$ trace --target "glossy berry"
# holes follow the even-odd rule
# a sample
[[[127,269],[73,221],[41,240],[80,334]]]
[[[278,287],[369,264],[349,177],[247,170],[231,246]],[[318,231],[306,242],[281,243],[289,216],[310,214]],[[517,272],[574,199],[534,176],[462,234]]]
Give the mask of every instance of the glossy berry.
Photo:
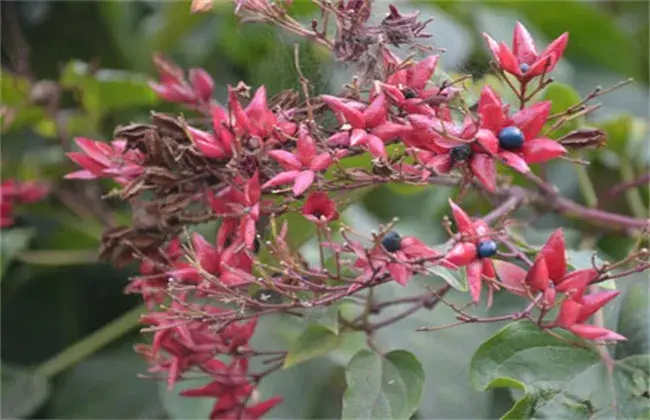
[[[525,63],[522,63],[520,66],[520,70],[522,73],[526,73],[529,69],[529,65]]]
[[[479,258],[488,258],[496,254],[497,250],[497,245],[495,241],[491,240],[485,240],[480,242],[477,246],[477,254]]]
[[[508,126],[510,127],[503,128],[498,135],[499,145],[502,149],[509,150],[517,150],[523,145],[524,141],[524,136],[522,132],[518,127],[514,126]]]
[[[403,92],[404,96],[406,99],[410,99],[417,98],[418,96],[417,92],[412,89],[407,87],[408,88],[403,89],[402,94]]]
[[[389,231],[383,238],[381,242],[382,246],[389,252],[395,252],[400,250],[401,246],[401,238],[398,233],[394,231]]]
[[[465,161],[471,156],[472,150],[469,144],[463,144],[463,145],[455,147],[451,150],[450,155],[451,159],[455,162]]]

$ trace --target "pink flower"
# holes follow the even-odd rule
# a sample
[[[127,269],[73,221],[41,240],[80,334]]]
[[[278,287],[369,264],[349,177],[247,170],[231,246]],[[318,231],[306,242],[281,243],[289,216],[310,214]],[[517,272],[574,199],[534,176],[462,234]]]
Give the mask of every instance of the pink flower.
[[[154,63],[160,75],[160,83],[150,82],[149,85],[154,92],[163,99],[170,102],[190,104],[197,106],[211,102],[214,86],[214,82],[211,76],[203,69],[190,69],[189,74],[190,83],[185,80],[185,76],[183,70],[170,61],[160,55],[154,56]]]
[[[457,229],[461,236],[460,241],[456,243],[446,255],[445,260],[455,265],[467,267],[467,277],[471,295],[474,302],[479,302],[482,283],[482,278],[494,279],[496,275],[494,267],[490,258],[497,253],[497,244],[491,237],[491,231],[486,222],[481,219],[472,220],[460,207],[450,200],[450,204],[452,209],[452,215],[455,221]],[[490,298],[492,293],[492,289],[490,289]]]
[[[475,122],[468,118],[462,125],[431,118],[421,115],[410,115],[409,120],[413,128],[412,133],[405,138],[405,142],[410,145],[422,149],[417,154],[418,161],[425,167],[422,177],[427,178],[432,170],[436,174],[445,174],[457,167],[465,168],[472,175],[483,184],[488,191],[494,191],[496,187],[496,169],[492,157],[484,152],[483,148],[476,141],[477,135],[480,131]]]
[[[124,185],[135,178],[142,173],[143,169],[142,164],[143,157],[139,151],[135,150],[129,150],[125,152],[126,141],[116,140],[108,144],[83,138],[76,138],[75,141],[83,152],[73,152],[67,153],[67,157],[85,169],[65,175],[65,179],[92,179],[109,177]]]
[[[237,231],[236,243],[245,243],[248,248],[252,250],[255,239],[256,231],[255,223],[259,220],[262,203],[260,202],[261,198],[261,191],[259,183],[259,173],[256,171],[250,179],[244,182],[241,177],[237,180],[245,185],[242,192],[232,187],[228,187],[222,190],[215,196],[210,190],[208,198],[211,207],[214,212],[219,215],[223,215],[225,219],[220,230],[221,237],[218,241],[219,244],[225,244],[225,235],[229,236]]]
[[[546,121],[551,108],[550,100],[539,102],[530,107],[523,109],[508,117],[508,107],[503,105],[500,98],[494,93],[490,87],[486,86],[482,91],[477,108],[481,118],[481,130],[476,134],[476,138],[485,151],[500,158],[509,166],[522,173],[526,173],[530,171],[528,164],[545,162],[558,157],[566,153],[565,148],[554,140],[542,137],[537,137]]]
[[[569,33],[565,32],[549,44],[545,50],[538,54],[533,38],[525,27],[519,22],[517,22],[513,34],[512,50],[504,43],[498,43],[484,32],[483,36],[492,52],[498,66],[505,71],[515,76],[522,82],[526,82],[535,77],[549,72],[553,70],[560,59],[568,42]]]
[[[211,108],[213,133],[208,133],[190,126],[187,127],[188,133],[191,140],[200,152],[208,158],[225,159],[231,158],[233,154],[233,147],[234,137],[231,131],[228,127],[229,119],[228,112],[219,105],[213,104]]]
[[[328,95],[322,95],[323,100],[335,114],[342,125],[341,131],[331,136],[328,140],[329,145],[341,145],[351,147],[359,146],[368,149],[373,156],[385,159],[387,158],[384,143],[406,135],[412,130],[410,126],[388,121],[386,96],[382,93],[375,97],[369,105],[365,105],[359,102],[346,100]]]
[[[278,174],[265,183],[262,187],[264,189],[284,184],[293,183],[293,192],[295,196],[299,196],[307,190],[312,185],[316,178],[316,174],[326,170],[332,165],[333,161],[332,155],[327,152],[318,153],[313,137],[309,133],[307,127],[303,124],[299,127],[297,145],[295,154],[284,150],[272,150],[267,153],[281,165],[284,171]]]
[[[351,286],[349,290],[355,290],[361,287],[361,283],[380,277],[387,273],[399,284],[406,285],[416,270],[415,263],[432,262],[442,255],[425,245],[422,241],[414,237],[401,237],[394,230],[384,235],[380,244],[375,246],[369,253],[359,242],[350,242],[349,246],[358,257],[353,266],[362,270],[361,280]]]
[[[452,87],[448,87],[441,90],[438,86],[427,85],[435,71],[439,56],[431,55],[414,64],[406,65],[388,50],[384,50],[383,57],[384,65],[390,68],[400,67],[400,70],[396,71],[389,75],[385,83],[377,82],[377,86],[398,106],[410,114],[420,114],[430,116],[437,116],[446,120],[450,120],[449,109],[435,106],[435,102],[442,103],[448,102],[459,90]]]
[[[339,215],[336,209],[336,205],[328,196],[326,192],[314,192],[309,195],[303,206],[302,213],[304,217],[313,222],[320,225],[324,225],[338,219]]]
[[[231,125],[233,130],[237,136],[252,136],[262,141],[268,138],[274,138],[282,142],[286,141],[286,136],[291,136],[296,132],[297,125],[283,118],[278,118],[268,107],[266,91],[265,86],[260,86],[255,93],[251,101],[246,108],[243,108],[237,97],[236,92],[233,88],[229,86],[229,100],[228,104],[230,113],[232,117]]]

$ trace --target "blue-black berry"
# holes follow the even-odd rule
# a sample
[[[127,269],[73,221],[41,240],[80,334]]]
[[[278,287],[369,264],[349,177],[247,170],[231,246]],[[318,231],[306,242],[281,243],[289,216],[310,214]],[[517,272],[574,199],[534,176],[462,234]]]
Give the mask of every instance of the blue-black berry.
[[[515,150],[520,149],[524,142],[524,136],[522,132],[518,127],[514,126],[508,126],[510,127],[503,128],[498,135],[499,145],[502,149],[509,150]]]
[[[477,254],[479,258],[488,258],[496,254],[497,250],[497,245],[495,241],[491,240],[485,240],[478,243],[477,248]]]
[[[401,246],[401,238],[399,234],[395,231],[389,231],[382,239],[381,243],[384,248],[389,252],[395,252],[400,250]]]
[[[520,70],[522,73],[526,73],[529,69],[529,65],[525,63],[522,63],[520,66]]]
[[[472,150],[469,144],[463,144],[463,145],[455,147],[451,149],[450,156],[453,162],[457,162],[464,161],[468,160],[472,154]]]
[[[404,95],[406,99],[410,99],[417,98],[418,96],[417,92],[412,89],[407,87],[408,88],[403,89],[402,92]]]

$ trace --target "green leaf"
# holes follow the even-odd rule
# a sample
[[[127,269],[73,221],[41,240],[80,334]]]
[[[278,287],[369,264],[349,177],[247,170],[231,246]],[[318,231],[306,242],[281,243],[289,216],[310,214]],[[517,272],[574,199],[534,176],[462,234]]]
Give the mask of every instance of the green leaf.
[[[1,398],[2,402],[1,407],[1,412],[2,418],[24,418],[32,416],[43,404],[47,399],[50,393],[50,386],[45,376],[37,374],[26,369],[7,364],[3,362],[1,368],[1,379],[2,389]]]
[[[133,351],[133,335],[117,346],[100,352],[76,365],[58,378],[53,394],[52,402],[48,409],[48,416],[52,418],[84,418],[88,419],[109,417],[116,418],[137,418],[158,419],[163,418],[163,410],[158,396],[157,383],[154,381],[137,378],[138,373],[146,372],[147,367],[146,360]],[[86,398],[90,394],[93,398]]]
[[[26,251],[19,254],[18,259],[22,262],[34,265],[59,266],[91,264],[97,262],[98,254],[96,250],[39,250],[37,251]]]
[[[572,87],[562,83],[554,82],[545,88],[543,93],[542,100],[551,101],[551,114],[560,113],[581,102],[581,97]],[[555,130],[553,136],[558,137],[570,131],[579,127],[582,122],[583,118],[575,118],[565,123],[562,127]]]
[[[86,63],[74,59],[66,65],[62,72],[60,80],[61,85],[69,89],[75,89],[80,93],[84,107],[90,114],[97,118],[101,117],[106,112],[140,106],[152,106],[159,100],[148,84],[148,79],[145,75],[119,70],[104,69],[95,71]]]
[[[625,341],[617,343],[615,350],[616,358],[621,359],[630,356],[637,355],[650,354],[650,317],[648,317],[648,309],[650,306],[650,281],[646,274],[642,273],[635,276],[631,276],[625,279],[629,286],[621,300],[621,307],[619,314],[617,331],[628,339]]]
[[[607,262],[605,260],[598,256],[597,252],[589,250],[567,250],[567,261],[568,265],[577,270],[593,268],[592,258],[596,265],[597,266],[601,266]],[[605,289],[616,290],[616,284],[614,280],[608,280],[597,284],[600,287]]]
[[[3,71],[0,81],[0,91],[2,94],[2,104],[5,108],[0,114],[2,119],[0,123],[3,134],[11,130],[15,130],[35,123],[44,117],[44,112],[40,107],[32,105],[29,100],[30,96],[31,86],[29,79]]]
[[[619,166],[625,156],[641,168],[647,167],[650,162],[650,154],[647,144],[647,122],[641,119],[635,118],[628,114],[624,114],[601,123],[597,125],[608,134],[607,147],[604,151],[611,152],[607,154],[602,153],[597,155],[604,164],[615,167]]]
[[[4,272],[5,270],[15,257],[28,247],[29,243],[35,232],[33,228],[21,228],[15,227],[10,229],[4,230],[0,236],[0,277]]]
[[[430,190],[429,186],[423,186],[413,185],[401,183],[388,183],[386,186],[390,191],[400,196],[406,196],[417,195],[422,194]]]
[[[570,340],[561,340],[546,333],[530,321],[520,321],[508,325],[481,345],[473,357],[471,363],[471,379],[475,387],[482,390],[500,387],[522,389],[522,384],[526,392],[525,400],[519,401],[510,412],[528,411],[527,417],[541,418],[610,417],[618,416],[636,418],[646,418],[650,413],[647,396],[650,383],[647,372],[650,367],[650,356],[632,356],[615,363],[610,377],[606,366],[602,363],[600,355],[593,347],[584,348],[573,345]]]
[[[410,418],[418,408],[422,392],[425,376],[421,365],[414,355],[406,351],[396,350],[382,356],[368,350],[361,350],[352,359],[346,369],[347,388],[343,400],[342,419],[379,418],[383,419],[402,418]]]
[[[305,318],[305,322],[312,324],[317,324],[326,328],[335,334],[339,334],[339,310],[341,310],[344,305],[349,305],[351,304],[349,300],[344,300],[326,307],[320,307],[309,310]]]
[[[285,359],[283,368],[288,368],[292,366],[305,361],[322,355],[338,347],[341,342],[341,337],[322,325],[311,325],[296,338],[291,347]]]
[[[451,286],[455,289],[464,292],[468,290],[468,286],[467,281],[466,274],[464,269],[455,270],[451,270],[447,268],[440,266],[434,266],[429,269],[434,275],[441,278]]]

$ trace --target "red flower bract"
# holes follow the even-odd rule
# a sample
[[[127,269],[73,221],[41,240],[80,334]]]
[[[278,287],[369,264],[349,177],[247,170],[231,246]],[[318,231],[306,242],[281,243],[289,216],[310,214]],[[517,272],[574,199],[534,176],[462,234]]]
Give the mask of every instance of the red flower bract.
[[[339,215],[336,209],[336,205],[325,192],[314,192],[309,195],[306,200],[301,213],[309,220],[317,224],[325,224],[338,219]]]
[[[549,44],[546,49],[539,53],[537,51],[534,40],[526,28],[520,22],[516,22],[514,31],[512,45],[512,50],[504,43],[498,43],[486,33],[482,34],[492,52],[497,65],[505,71],[516,76],[521,82],[526,82],[535,77],[552,71],[561,57],[567,44],[569,35],[565,32]]]
[[[477,251],[479,244],[484,241],[491,241],[492,236],[489,226],[481,219],[472,220],[460,207],[450,200],[450,205],[452,209],[452,215],[455,221],[461,239],[446,253],[445,260],[450,263],[459,266],[467,266],[467,277],[471,295],[474,302],[478,302],[480,299],[481,287],[483,278],[494,279],[496,275],[491,259],[489,258],[480,257]],[[489,288],[490,296],[487,302],[491,302],[492,288]]]
[[[505,164],[520,172],[525,173],[530,171],[528,164],[545,162],[567,153],[564,147],[555,141],[545,137],[537,137],[541,130],[549,114],[551,106],[549,101],[539,102],[532,106],[521,110],[508,117],[508,109],[490,87],[486,86],[482,90],[478,105],[478,110],[481,120],[481,126],[484,130],[478,132],[476,138],[485,151],[503,160]],[[516,129],[521,137],[519,144],[506,148],[505,139],[506,135],[505,130]]]

